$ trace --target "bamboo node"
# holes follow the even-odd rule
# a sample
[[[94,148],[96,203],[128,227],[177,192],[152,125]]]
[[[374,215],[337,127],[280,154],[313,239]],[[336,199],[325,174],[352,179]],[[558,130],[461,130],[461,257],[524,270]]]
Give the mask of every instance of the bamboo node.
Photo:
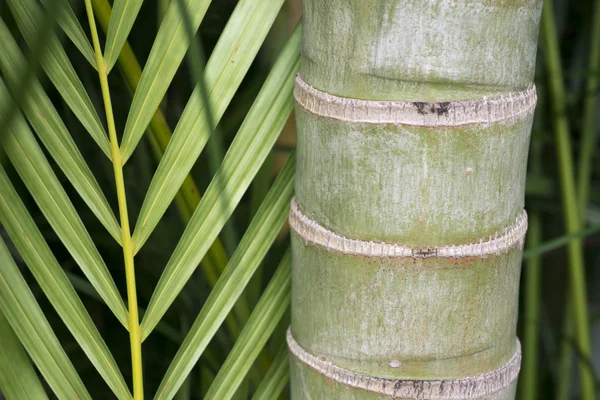
[[[364,100],[340,97],[323,92],[313,87],[304,81],[298,74],[295,83],[294,96],[297,103],[307,111],[322,117],[330,118],[352,123],[360,123],[404,125],[434,127],[449,126],[459,126],[473,124],[509,123],[514,124],[518,118],[532,115],[537,101],[535,85],[531,85],[524,91],[494,98],[484,97],[482,99],[434,102],[410,101],[386,101]]]
[[[496,393],[509,387],[518,376],[521,363],[521,347],[518,338],[516,342],[516,351],[509,361],[501,367],[489,372],[476,376],[455,379],[441,380],[419,380],[378,378],[351,371],[335,365],[308,352],[297,343],[291,332],[291,328],[288,328],[286,338],[289,350],[299,361],[326,377],[343,385],[376,393],[393,398],[429,400],[463,400],[476,399]]]
[[[392,258],[408,257],[413,258],[427,258],[431,257],[446,258],[483,257],[490,255],[498,255],[506,253],[511,249],[518,246],[522,249],[528,224],[526,211],[522,210],[514,223],[503,230],[473,243],[456,245],[430,246],[412,247],[398,244],[377,242],[346,238],[322,226],[302,213],[295,197],[291,201],[289,220],[291,228],[302,238],[307,242],[324,247],[329,251],[336,251],[345,254],[371,257]]]

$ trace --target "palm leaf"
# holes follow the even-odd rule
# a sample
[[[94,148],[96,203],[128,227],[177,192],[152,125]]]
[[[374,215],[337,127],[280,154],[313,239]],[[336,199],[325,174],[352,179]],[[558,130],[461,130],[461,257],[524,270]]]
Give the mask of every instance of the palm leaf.
[[[189,40],[183,28],[183,21],[178,4],[172,2],[169,7],[161,25],[150,54],[134,97],[126,124],[121,148],[124,161],[129,158],[147,127],[182,60],[189,45]],[[206,12],[212,0],[187,0],[187,12],[196,31]]]
[[[170,134],[166,120],[155,113],[209,5],[211,0],[185,0],[185,11],[173,2],[166,13],[139,82],[128,78],[134,97],[119,150],[111,109],[106,110],[110,134],[110,145],[100,119],[56,35],[49,35],[48,56],[41,59],[43,68],[63,98],[106,155],[114,155],[115,177],[135,148],[150,122],[153,130],[157,157],[165,151],[144,201],[133,242],[136,251],[141,248],[172,201],[188,174],[235,94],[279,12],[284,0],[240,0],[207,64],[206,75],[199,82],[206,82],[207,95],[198,95],[203,85],[197,84],[168,146]],[[33,81],[18,104],[21,108],[1,142],[12,164],[51,227],[89,280],[65,274],[5,172],[0,168],[0,220],[31,272],[65,324],[118,399],[132,398],[117,365],[81,302],[73,286],[106,303],[123,325],[127,326],[127,311],[108,269],[24,118],[24,116],[76,191],[117,242],[121,241],[120,227],[90,169],[38,79]],[[197,192],[180,200],[184,219],[191,219],[152,296],[142,324],[141,339],[133,328],[130,336],[132,349],[152,331],[167,327],[172,341],[184,336],[160,320],[227,222],[263,163],[293,109],[292,89],[300,55],[300,28],[296,29],[282,52],[220,166],[201,201]],[[185,339],[162,382],[156,398],[173,398],[235,304],[244,306],[238,322],[244,323],[250,313],[243,299],[238,303],[246,285],[264,258],[286,220],[293,189],[295,155],[291,156],[259,209],[226,269],[214,268],[212,279],[217,283]],[[11,311],[6,315],[11,326],[58,398],[90,398],[13,261],[10,268],[0,267],[0,309]],[[248,385],[242,382],[287,308],[289,301],[289,257],[287,253],[209,392],[209,398],[230,398],[248,395]],[[97,58],[71,7],[57,13],[60,26],[82,54],[98,70],[104,104],[112,104],[106,76],[124,49],[135,60],[126,40],[142,4],[141,0],[115,0],[112,18],[106,17],[107,33],[106,48],[102,57],[90,1],[86,2]],[[4,23],[0,22],[0,68],[7,86],[16,91],[20,70],[25,64],[21,51]],[[9,7],[26,41],[32,46],[48,0],[9,0]],[[131,316],[137,312],[132,252],[125,253]],[[141,360],[134,357],[133,379],[135,399],[142,397]],[[116,179],[121,214],[127,210],[123,180]],[[0,80],[0,107],[13,104],[5,86]],[[251,376],[258,385],[262,376],[256,369]],[[9,251],[0,242],[0,260]],[[33,318],[17,317],[15,309]],[[177,310],[183,318],[190,310]],[[216,372],[216,359],[209,363]],[[34,337],[47,329],[43,338]],[[280,380],[281,374],[271,376]]]
[[[108,29],[107,37],[105,47],[104,55],[107,71],[111,70],[115,63],[134,23],[143,2],[143,0],[115,0]]]
[[[254,1],[244,0],[239,3],[219,40],[207,64],[205,74],[206,90],[208,94],[213,123],[217,124],[247,71],[283,1],[279,0],[272,6],[269,1]],[[134,233],[134,240],[137,251],[141,248],[173,199],[208,140],[213,127],[207,126],[206,107],[202,104],[201,87],[197,85],[175,130],[174,135],[160,163],[143,204]],[[256,19],[257,13],[265,14],[261,20]]]
[[[61,399],[91,399],[91,398],[70,361],[66,355],[43,313],[9,253],[4,241],[0,238],[0,308],[17,336],[56,395]]]
[[[91,65],[96,69],[96,63],[94,54],[91,46],[87,38],[83,29],[79,23],[71,5],[67,1],[58,17],[58,23],[68,37],[82,54]],[[44,5],[51,8],[50,0],[43,0]]]
[[[34,129],[54,159],[86,203],[114,238],[120,243],[120,228],[100,188],[56,110],[37,79],[33,79],[24,99],[23,110]],[[8,83],[15,91],[19,81],[19,73],[25,66],[25,61],[17,45],[3,21],[0,21],[0,69]]]
[[[260,209],[250,225],[239,246],[215,287],[210,294],[163,379],[155,399],[167,399],[171,398],[185,379],[225,318],[234,305],[275,239],[281,228],[287,219],[293,188],[295,164],[295,156],[291,156],[282,170]],[[148,325],[143,325],[143,333],[149,333]],[[152,312],[150,306],[147,316]],[[153,323],[154,319],[148,319]]]
[[[2,167],[0,165],[0,221],[42,289],[63,321],[92,363],[119,399],[126,399],[131,397],[129,391],[112,355],[100,335],[96,327],[69,281],[25,207],[9,180]]]
[[[291,277],[291,259],[289,249],[284,256],[278,268],[235,344],[221,368],[211,387],[206,395],[205,400],[212,399],[225,400],[231,398],[276,327],[284,314],[290,303]]]
[[[31,81],[37,74],[40,62],[46,55],[50,34],[54,31],[54,27],[57,17],[62,10],[65,2],[62,0],[50,0],[52,7],[40,23],[39,29],[35,36],[32,40],[31,49],[26,68],[20,75],[19,83],[13,94],[13,102],[8,102],[4,103],[4,107],[0,107],[0,115],[4,120],[4,126],[0,126],[0,136],[6,129],[4,128],[11,125],[19,105],[22,103],[24,96],[28,89]]]
[[[48,399],[42,384],[38,378],[34,369],[21,344],[2,312],[0,311],[0,392],[9,400],[43,400]]]
[[[156,159],[160,160],[172,136],[171,131],[161,110],[157,109],[150,122],[149,131],[149,141]],[[184,180],[181,188],[175,198],[175,202],[182,220],[186,225],[200,200],[200,193],[191,175],[189,173]],[[207,278],[210,288],[214,287],[218,276],[226,266],[228,259],[219,238],[217,238],[202,261],[201,265]],[[130,45],[126,41],[119,56],[119,65],[127,85],[132,93],[136,91],[142,72],[141,68]],[[107,0],[93,0],[95,14],[103,30],[107,32],[111,11]]]
[[[257,389],[252,398],[252,400],[270,400],[278,398],[289,380],[289,369],[288,350],[285,341],[281,346],[277,354],[274,359],[273,363],[267,374]]]
[[[50,166],[23,117],[19,114],[7,133],[2,139],[2,143],[9,158],[45,216],[84,273],[106,302],[118,319],[126,326],[127,312],[113,280],[89,235],[68,197]],[[0,101],[5,102],[10,100],[5,86],[0,82]]]
[[[147,336],[171,304],[200,261],[239,201],[270,150],[293,107],[292,87],[299,61],[300,39],[300,30],[298,27],[286,45],[227,154],[219,172],[220,180],[210,185],[178,244],[161,277],[149,304],[143,323],[143,337]]]
[[[83,85],[74,70],[65,51],[55,34],[51,34],[49,39],[47,55],[40,61],[44,70],[71,109],[105,154],[110,157],[110,148],[107,136],[90,99]],[[38,26],[43,17],[41,8],[35,0],[7,0],[10,9],[23,35],[30,46],[34,43]]]

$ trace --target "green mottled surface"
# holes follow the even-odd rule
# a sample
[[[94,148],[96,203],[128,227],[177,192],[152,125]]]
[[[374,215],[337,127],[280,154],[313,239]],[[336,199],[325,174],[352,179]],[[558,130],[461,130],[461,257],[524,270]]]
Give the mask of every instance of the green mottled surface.
[[[476,243],[513,225],[523,207],[526,165],[533,115],[529,114],[496,124],[481,123],[454,127],[423,127],[343,122],[310,114],[296,106],[298,128],[296,193],[300,210],[319,225],[349,238],[421,247]],[[515,352],[521,253],[518,245],[504,255],[456,259],[398,259],[350,256],[308,244],[293,233],[292,333],[304,349],[348,370],[379,378],[426,379],[457,379],[487,373],[504,365]],[[300,73],[305,82],[323,92],[347,98],[410,101],[482,100],[484,96],[498,97],[525,90],[533,81],[542,0],[303,0],[303,46]],[[382,395],[345,387],[292,360],[292,399],[380,400]],[[486,400],[514,400],[516,383]],[[399,361],[400,367],[391,368],[390,361]]]
[[[542,2],[537,0],[311,0],[303,2],[304,23],[301,74],[308,83],[323,91],[343,97],[379,100],[414,100],[431,101],[469,99],[526,88],[533,78]]]
[[[293,355],[290,355],[291,395],[292,399],[297,400],[329,400],[333,399],[340,400],[391,400],[389,396],[383,396],[375,393],[353,388],[340,384],[317,373],[317,372],[296,359]],[[515,380],[510,386],[503,390],[488,396],[476,398],[478,400],[511,400],[515,398],[516,389],[517,385]],[[410,399],[396,398],[392,400],[409,400]],[[425,396],[420,400],[428,400]]]
[[[354,124],[313,115],[296,106],[296,115],[299,132],[297,144],[298,159],[297,166],[296,193],[302,212],[328,229],[352,239],[372,240],[409,245],[436,245],[472,243],[512,225],[523,207],[526,170],[532,115],[507,123],[438,128],[364,124]]]
[[[334,364],[356,372],[383,378],[450,379],[476,375],[501,367],[514,355],[521,253],[520,248],[516,247],[504,255],[481,258],[369,258],[346,255],[304,242],[297,234],[292,234],[293,271],[292,276],[292,333],[297,342],[306,350],[315,355],[324,356]],[[390,368],[389,363],[393,360],[400,360],[401,368]]]

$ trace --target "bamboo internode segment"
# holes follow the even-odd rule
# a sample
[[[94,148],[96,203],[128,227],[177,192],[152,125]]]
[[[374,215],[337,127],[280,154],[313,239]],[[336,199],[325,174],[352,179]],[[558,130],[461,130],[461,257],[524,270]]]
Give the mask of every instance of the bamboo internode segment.
[[[520,369],[521,361],[521,347],[517,338],[515,352],[511,359],[503,366],[490,372],[475,376],[458,379],[438,380],[403,380],[379,378],[358,373],[342,368],[308,352],[299,345],[294,338],[290,329],[288,329],[286,338],[290,352],[301,362],[328,378],[344,385],[376,393],[398,399],[459,400],[477,399],[494,394],[507,388],[516,380]]]
[[[515,223],[524,206],[525,173],[533,113],[529,111],[496,123],[475,123],[456,126],[423,126],[366,122],[352,122],[318,115],[297,104],[295,113],[299,128],[297,145],[299,177],[296,181],[296,195],[305,215],[341,236],[366,241],[397,243],[412,247],[465,245],[477,242]]]
[[[439,257],[443,258],[476,257],[482,257],[492,254],[498,255],[506,252],[516,246],[522,248],[527,230],[527,215],[524,209],[519,215],[514,224],[495,234],[472,244],[422,247],[410,247],[399,244],[381,243],[346,238],[331,231],[322,226],[317,222],[304,215],[300,210],[297,200],[293,198],[291,202],[291,207],[289,220],[291,228],[301,237],[308,242],[325,247],[329,250],[340,252],[344,254],[372,257],[407,257],[418,258]]]
[[[535,86],[531,85],[524,91],[493,98],[484,97],[476,100],[446,101],[441,102],[405,101],[386,101],[364,100],[340,97],[320,91],[307,83],[298,74],[295,84],[294,95],[298,104],[311,113],[324,117],[348,122],[361,123],[404,125],[433,127],[444,126],[459,126],[471,124],[486,124],[506,122],[514,122],[515,119],[532,114],[537,100]]]

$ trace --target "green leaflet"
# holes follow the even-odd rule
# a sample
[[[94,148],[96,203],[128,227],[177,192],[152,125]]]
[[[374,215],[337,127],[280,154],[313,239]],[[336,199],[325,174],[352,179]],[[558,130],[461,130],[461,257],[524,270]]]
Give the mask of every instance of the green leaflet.
[[[289,365],[287,344],[283,342],[267,374],[257,389],[251,400],[268,400],[277,399],[279,395],[283,392],[285,386],[289,380]]]
[[[267,0],[253,1],[246,0],[239,3],[219,40],[207,64],[205,72],[205,82],[213,117],[213,123],[217,124],[240,84],[280,8],[282,1],[278,0],[273,4]],[[170,204],[208,140],[213,127],[208,127],[205,112],[206,108],[201,102],[200,87],[196,86],[171,139],[149,188],[138,218],[133,237],[137,252],[141,248]],[[173,4],[177,7],[178,0]]]
[[[224,146],[222,138],[220,134],[215,134],[216,130],[216,125],[213,120],[213,113],[211,110],[210,102],[204,77],[205,71],[204,51],[201,42],[195,39],[195,35],[188,15],[184,14],[184,27],[191,44],[188,50],[188,61],[191,81],[195,83],[196,87],[193,93],[198,99],[199,108],[198,113],[204,120],[206,129],[204,131],[208,137],[208,170],[213,179],[223,160],[224,156]],[[238,242],[233,223],[230,221],[223,226],[221,233],[222,240],[227,253],[231,254],[234,252]],[[177,0],[181,10],[185,10],[184,0]],[[190,160],[193,156],[184,158]]]
[[[79,297],[47,244],[9,180],[1,166],[0,169],[0,221],[42,289],[63,321],[92,363],[119,399],[127,399],[131,397],[126,384],[110,352],[91,319]]]
[[[189,40],[183,28],[183,17],[180,13],[178,2],[172,2],[169,7],[161,25],[134,96],[127,120],[121,145],[124,162],[130,157],[169,86],[189,46]],[[193,23],[194,31],[196,31],[212,0],[187,0],[187,12]]]
[[[67,271],[66,273],[67,277],[75,290],[86,296],[103,303],[103,299],[98,294],[96,290],[84,279]],[[181,343],[183,339],[181,333],[176,329],[162,320],[156,327],[156,331],[174,343]],[[144,315],[145,311],[143,307],[139,307],[139,313]]]
[[[58,15],[58,23],[69,38],[87,60],[95,69],[96,66],[95,56],[92,47],[69,2],[65,2],[62,12]],[[43,2],[47,7],[50,0],[43,0]]]
[[[4,125],[0,129],[0,134],[6,131],[6,127],[10,126],[14,117],[17,113],[19,105],[22,103],[30,83],[36,76],[41,63],[41,59],[45,57],[48,50],[49,39],[54,31],[56,21],[57,17],[63,9],[64,0],[50,0],[51,7],[40,22],[38,29],[30,45],[30,52],[26,68],[19,76],[19,83],[13,93],[11,93],[13,101],[9,103],[4,104],[8,106],[0,109],[0,114],[4,119]]]
[[[105,154],[110,157],[109,143],[104,129],[90,99],[83,85],[77,76],[68,58],[57,37],[54,33],[49,40],[48,50],[45,56],[41,61],[42,66],[48,76],[71,109]],[[31,45],[35,39],[38,25],[42,19],[42,10],[35,0],[7,0],[10,9],[26,41]]]
[[[159,109],[154,115],[148,129],[150,134],[148,138],[156,160],[160,160],[172,134],[163,114]],[[188,174],[184,181],[181,189],[175,197],[175,202],[182,219],[186,225],[200,200],[200,194],[192,177]],[[142,71],[140,66],[130,46],[126,40],[118,60],[125,80],[132,93],[136,90]],[[202,268],[209,279],[208,284],[212,287],[216,281],[217,270],[222,270],[226,266],[227,257],[219,239],[217,239],[201,263]],[[103,30],[107,31],[111,12],[108,0],[93,0],[95,14]],[[233,321],[232,317],[227,321]]]
[[[40,381],[37,376],[35,371],[20,342],[2,312],[0,310],[0,393],[3,393],[7,400],[44,400],[48,398]]]
[[[15,333],[54,392],[61,399],[91,399],[91,398],[70,361],[61,346],[33,295],[19,271],[2,239],[0,239],[0,308],[13,329]]]
[[[299,61],[300,45],[300,30],[298,27],[287,44],[271,72],[229,150],[217,175],[221,177],[218,182],[213,181],[209,187],[189,223],[166,267],[152,296],[142,324],[142,336],[146,337],[160,319],[185,284],[231,214],[266,157],[293,108],[293,99],[292,90]]]
[[[263,348],[284,314],[290,303],[291,277],[291,258],[289,248],[251,315],[234,346],[228,356],[204,399],[207,400],[211,399],[222,400],[230,399]]]
[[[29,90],[25,93],[23,110],[34,129],[54,159],[89,207],[117,242],[121,242],[120,228],[114,215],[106,199],[58,113],[37,79],[32,79]],[[19,71],[25,68],[25,60],[4,22],[0,20],[0,69],[8,83],[15,91],[18,84]]]
[[[10,129],[2,138],[2,143],[11,161],[46,218],[84,273],[122,324],[127,327],[127,313],[122,299],[108,270],[72,204],[53,171],[22,115],[18,114],[14,120]],[[0,83],[0,102],[11,101],[4,85]]]
[[[241,294],[255,271],[258,267],[288,217],[289,205],[293,192],[293,188],[295,165],[295,156],[291,155],[240,243],[232,258],[205,303],[163,379],[154,399],[170,399],[176,392],[198,360],[202,353]],[[154,325],[143,325],[143,333],[147,335],[151,331],[147,328]],[[192,249],[197,247],[193,244],[185,248]],[[149,322],[154,323],[156,317],[152,317]],[[183,283],[188,278],[184,276]]]
[[[104,57],[107,69],[107,73],[112,69],[131,30],[143,1],[144,0],[114,0],[113,9],[110,20],[107,35],[104,53]]]

